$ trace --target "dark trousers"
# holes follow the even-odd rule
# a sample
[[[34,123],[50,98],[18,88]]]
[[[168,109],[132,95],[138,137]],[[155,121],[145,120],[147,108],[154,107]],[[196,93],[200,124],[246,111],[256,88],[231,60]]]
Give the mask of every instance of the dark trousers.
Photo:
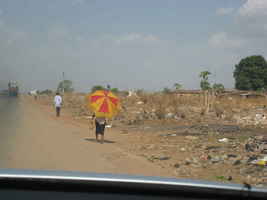
[[[104,135],[105,127],[106,123],[102,124],[101,124],[97,121],[95,121],[96,129],[96,135],[101,134],[99,135]]]
[[[56,107],[56,116],[59,117],[60,116],[60,112],[61,108],[60,107]]]

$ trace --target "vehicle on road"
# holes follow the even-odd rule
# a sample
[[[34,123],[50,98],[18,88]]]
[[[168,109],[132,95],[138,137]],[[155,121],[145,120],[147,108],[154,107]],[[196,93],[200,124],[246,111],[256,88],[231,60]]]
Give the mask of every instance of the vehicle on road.
[[[18,83],[15,81],[10,81],[8,84],[8,92],[9,96],[13,97],[17,97],[19,92],[19,90]]]
[[[103,174],[77,172],[57,171],[43,171],[21,170],[7,170],[0,170],[0,195],[1,199],[17,199],[18,196],[20,200],[28,199],[73,199],[77,200],[82,199],[149,199],[189,199],[193,200],[202,199],[248,199],[252,200],[257,199],[266,199],[267,193],[266,189],[251,187],[247,185],[230,184],[216,183],[204,181],[196,181],[180,179],[153,177],[119,175]]]

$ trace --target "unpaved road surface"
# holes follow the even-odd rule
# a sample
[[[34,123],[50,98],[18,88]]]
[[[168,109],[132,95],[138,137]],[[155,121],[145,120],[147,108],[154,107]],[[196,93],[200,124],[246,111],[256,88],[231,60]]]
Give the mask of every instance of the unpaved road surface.
[[[105,144],[96,143],[93,131],[88,128],[88,125],[74,122],[63,112],[61,118],[56,118],[52,107],[44,106],[36,103],[32,100],[23,96],[17,99],[11,99],[5,98],[0,100],[0,121],[1,125],[0,132],[0,168],[51,170],[59,170],[80,171],[102,173],[109,173],[154,176],[173,176],[170,172],[162,168],[151,163],[144,158],[126,152],[116,144],[120,139],[120,135],[111,129],[107,130],[106,139],[107,139]]]

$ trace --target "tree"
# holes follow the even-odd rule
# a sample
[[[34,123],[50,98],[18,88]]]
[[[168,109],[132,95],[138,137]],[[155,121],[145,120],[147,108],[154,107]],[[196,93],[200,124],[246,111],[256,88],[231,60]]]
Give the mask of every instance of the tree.
[[[174,86],[175,90],[180,90],[182,87],[182,85],[178,83],[175,83]]]
[[[211,100],[212,98],[211,97],[215,95],[211,94],[213,95],[209,94],[211,93],[211,88],[208,78],[209,80],[209,75],[210,75],[212,74],[208,71],[202,71],[199,76],[201,78],[200,85],[201,89],[203,90],[204,102],[204,106],[205,112],[203,113],[208,113],[210,109],[212,100]]]
[[[208,71],[202,71],[199,76],[201,79],[200,86],[202,90],[207,90],[211,89],[210,84],[208,81],[209,75],[210,75],[212,74]]]
[[[213,88],[214,91],[218,93],[220,93],[224,91],[225,89],[223,84],[218,83],[214,83],[212,88]]]
[[[45,94],[50,95],[54,92],[52,90],[48,89],[41,91],[40,94]]]
[[[119,89],[117,88],[113,88],[109,90],[114,93],[118,93],[119,91]]]
[[[254,56],[246,57],[239,62],[239,64],[235,65],[234,77],[235,79],[235,88],[241,90],[259,90],[266,89],[267,87],[267,63],[263,56],[258,55]]]
[[[58,86],[57,90],[63,92],[63,91],[66,92],[73,92],[74,90],[73,86],[73,82],[70,80],[64,80],[60,82]]]
[[[166,94],[170,94],[171,93],[171,89],[170,89],[167,87],[166,86],[163,90],[163,93]]]
[[[104,87],[100,85],[96,85],[91,88],[91,92],[94,92],[98,90],[105,90],[105,87]]]

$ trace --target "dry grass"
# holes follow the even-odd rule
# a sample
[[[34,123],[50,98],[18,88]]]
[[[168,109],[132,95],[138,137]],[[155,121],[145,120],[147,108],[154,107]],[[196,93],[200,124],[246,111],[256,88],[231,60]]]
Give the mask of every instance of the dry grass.
[[[138,119],[138,120],[151,119],[165,120],[166,116],[170,113],[174,116],[179,118],[191,120],[195,119],[199,119],[201,115],[205,115],[203,107],[204,103],[204,99],[203,95],[195,94],[178,95],[176,94],[150,93],[141,92],[138,96],[127,97],[124,95],[120,96],[122,108],[120,115],[119,113],[118,119],[129,119],[133,120]],[[214,104],[209,113],[218,118],[232,119],[234,114],[236,114],[248,112],[258,107],[264,107],[267,103],[266,99],[262,97],[245,98],[238,96],[226,96],[222,97],[216,97]],[[86,95],[74,93],[72,94],[64,94],[64,107],[69,108],[72,112],[74,116],[84,116],[92,114],[87,107]],[[47,103],[52,105],[53,99],[53,95],[51,96],[44,95],[40,99]]]

